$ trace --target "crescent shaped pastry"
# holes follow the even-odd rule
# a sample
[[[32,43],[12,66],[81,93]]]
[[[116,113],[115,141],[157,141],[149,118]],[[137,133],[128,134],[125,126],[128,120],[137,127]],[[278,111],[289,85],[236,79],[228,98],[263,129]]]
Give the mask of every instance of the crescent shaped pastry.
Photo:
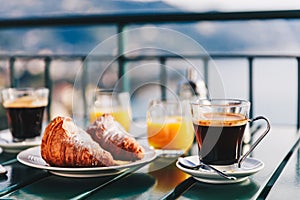
[[[114,119],[110,114],[104,114],[95,120],[93,124],[88,127],[87,131],[96,142],[99,143],[102,148],[110,152],[115,160],[134,161],[138,160],[143,158],[145,150],[130,134],[126,132],[124,128],[116,121]]]
[[[52,166],[67,167],[82,167],[105,166],[110,166],[115,165],[112,155],[108,152],[101,148],[101,146],[92,139],[85,131],[78,127],[74,124],[71,118],[67,117],[57,117],[51,121],[46,128],[42,139],[41,148],[41,153],[42,157],[48,164]]]

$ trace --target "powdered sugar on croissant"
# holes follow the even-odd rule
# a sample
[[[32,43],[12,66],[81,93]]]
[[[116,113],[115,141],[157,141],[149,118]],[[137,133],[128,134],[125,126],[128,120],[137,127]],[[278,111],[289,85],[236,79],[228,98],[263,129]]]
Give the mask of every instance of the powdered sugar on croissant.
[[[103,166],[109,166],[116,165],[111,154],[100,147],[99,144],[92,140],[89,134],[74,124],[71,118],[65,117],[57,117],[51,121],[46,128],[45,132],[42,139],[41,149],[41,153],[42,157],[46,162],[52,166],[71,167],[80,167]]]
[[[125,130],[119,123],[115,121],[113,117],[109,114],[104,114],[97,119],[93,124],[88,127],[87,131],[95,141],[99,143],[102,148],[110,152],[114,158],[114,159],[119,160],[133,161],[141,159],[144,157],[144,148],[128,133]]]

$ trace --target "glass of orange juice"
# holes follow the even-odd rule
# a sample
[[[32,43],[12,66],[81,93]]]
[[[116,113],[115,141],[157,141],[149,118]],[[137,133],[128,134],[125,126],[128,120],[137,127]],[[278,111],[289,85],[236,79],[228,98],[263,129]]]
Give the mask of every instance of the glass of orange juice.
[[[103,90],[101,89],[96,91],[95,95],[95,99],[89,113],[89,120],[92,124],[97,118],[105,113],[109,113],[113,116],[115,120],[119,122],[127,132],[130,130],[131,118],[131,109],[129,101],[129,94],[126,92],[116,92],[112,90]]]
[[[188,102],[184,101],[168,101],[154,100],[149,103],[147,114],[147,126],[148,142],[151,147],[161,152],[161,154],[169,156],[176,155],[180,155],[185,153],[189,150],[192,145],[194,138],[194,131],[191,116],[189,111]]]

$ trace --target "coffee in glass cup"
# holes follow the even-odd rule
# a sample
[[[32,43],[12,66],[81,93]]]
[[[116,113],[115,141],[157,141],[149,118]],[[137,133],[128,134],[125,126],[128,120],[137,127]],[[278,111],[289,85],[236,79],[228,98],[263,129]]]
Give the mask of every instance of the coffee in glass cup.
[[[9,126],[14,142],[19,142],[30,138],[34,138],[41,135],[43,119],[45,109],[48,104],[48,100],[49,90],[46,88],[40,88],[36,89],[32,88],[8,88],[2,90],[1,94],[2,98],[2,104],[6,111]]]
[[[199,152],[199,158],[201,162],[213,165],[229,165],[242,162],[243,159],[248,156],[269,131],[270,127],[268,120],[264,117],[260,116],[253,119],[249,119],[248,116],[250,108],[250,102],[244,100],[226,99],[214,99],[212,100],[206,99],[204,100],[198,100],[191,103],[191,108],[193,121]],[[265,120],[267,123],[267,128],[252,146],[248,152],[245,155],[241,156],[242,152],[242,143],[245,130],[248,123],[261,119]]]

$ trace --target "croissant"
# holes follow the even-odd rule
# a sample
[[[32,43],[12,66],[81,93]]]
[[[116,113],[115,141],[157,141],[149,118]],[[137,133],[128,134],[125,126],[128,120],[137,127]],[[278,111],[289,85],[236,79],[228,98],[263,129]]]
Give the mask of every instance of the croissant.
[[[115,160],[134,161],[144,158],[144,148],[128,133],[124,129],[119,123],[115,121],[113,117],[109,114],[104,114],[95,120],[93,124],[88,127],[87,131],[96,142],[100,144],[101,147],[111,153]]]
[[[69,167],[79,167],[106,166],[110,166],[115,165],[112,155],[108,152],[102,149],[99,144],[92,140],[89,134],[74,124],[71,118],[67,117],[55,117],[48,125],[42,138],[41,149],[41,155],[44,160],[51,166]]]

